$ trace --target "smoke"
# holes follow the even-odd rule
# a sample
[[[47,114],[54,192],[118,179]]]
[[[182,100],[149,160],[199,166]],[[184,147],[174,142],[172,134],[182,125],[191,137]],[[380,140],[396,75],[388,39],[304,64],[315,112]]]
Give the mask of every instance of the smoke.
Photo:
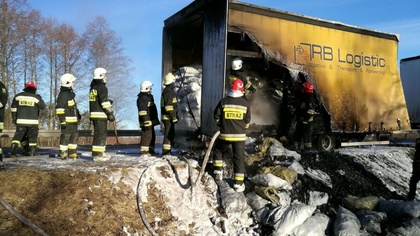
[[[278,124],[279,117],[279,105],[273,102],[273,97],[269,96],[264,96],[262,91],[257,90],[254,94],[247,94],[247,98],[250,103],[251,115],[251,124],[262,125],[274,125]]]

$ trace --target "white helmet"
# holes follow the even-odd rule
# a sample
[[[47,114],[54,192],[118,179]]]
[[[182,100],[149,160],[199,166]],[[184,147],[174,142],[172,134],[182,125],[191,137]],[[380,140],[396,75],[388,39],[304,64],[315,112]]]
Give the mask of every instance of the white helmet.
[[[148,81],[143,81],[140,85],[140,92],[147,92],[151,91],[153,85],[152,82]]]
[[[243,61],[239,58],[235,58],[232,60],[232,64],[231,66],[233,70],[238,70],[242,68]]]
[[[175,81],[175,77],[172,73],[168,73],[164,78],[164,85],[168,85],[174,82]]]
[[[96,68],[94,71],[94,79],[104,79],[105,76],[107,72],[104,68]]]
[[[66,87],[71,87],[72,85],[71,83],[77,79],[71,74],[67,73],[63,75],[62,74],[60,81],[61,79],[61,86]]]

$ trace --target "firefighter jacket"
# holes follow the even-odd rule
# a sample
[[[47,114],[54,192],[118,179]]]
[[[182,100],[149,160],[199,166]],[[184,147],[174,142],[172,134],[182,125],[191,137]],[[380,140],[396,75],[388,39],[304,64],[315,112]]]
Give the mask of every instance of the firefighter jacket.
[[[420,138],[419,138],[415,140],[415,151],[413,159],[413,164],[412,162],[413,168],[413,173],[415,172],[419,172],[420,170]]]
[[[177,99],[174,90],[175,86],[173,82],[172,84],[166,86],[162,92],[161,101],[161,110],[162,120],[168,120],[174,123],[178,122],[177,113]]]
[[[139,122],[141,127],[152,127],[157,125],[161,123],[159,121],[158,118],[158,114],[156,104],[154,103],[154,99],[153,95],[147,92],[140,92],[138,95],[137,102],[138,114]]]
[[[302,124],[307,124],[312,122],[314,117],[315,112],[314,107],[314,100],[312,94],[304,93],[303,93],[299,102],[298,105],[296,112],[296,117],[297,121],[304,123]]]
[[[230,96],[230,95],[220,100],[214,112],[214,118],[216,123],[220,128],[220,132],[219,139],[230,141],[246,141],[246,130],[249,126],[251,115],[250,106],[248,102],[241,92],[236,92],[241,95]]]
[[[7,89],[4,84],[0,81],[0,131],[4,129],[4,123],[5,113],[5,109],[8,99],[8,93]]]
[[[89,101],[89,109],[90,113],[89,116],[90,120],[107,120],[109,115],[113,115],[112,105],[112,101],[108,98],[108,90],[105,83],[101,80],[93,79],[91,85],[90,84]]]
[[[41,97],[41,96],[35,93],[36,90],[32,88],[26,88],[23,92],[16,94],[12,102],[11,108],[12,116],[13,123],[19,126],[38,126],[39,122],[39,118],[40,110],[44,110],[46,107],[45,103]]]
[[[64,87],[63,86],[60,88],[60,92],[57,98],[56,110],[56,114],[59,118],[61,124],[66,123],[68,123],[77,124],[80,119],[80,114],[78,109],[77,108],[77,103],[75,99],[75,93],[74,93],[72,88]]]

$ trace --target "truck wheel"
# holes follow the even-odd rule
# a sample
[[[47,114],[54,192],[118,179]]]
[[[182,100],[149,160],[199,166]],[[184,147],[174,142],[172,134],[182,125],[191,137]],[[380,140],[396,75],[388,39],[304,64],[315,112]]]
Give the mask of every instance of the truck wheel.
[[[319,151],[323,151],[330,152],[334,150],[336,145],[336,139],[334,135],[327,134],[323,134],[323,135],[318,136],[316,144],[317,144],[317,148]]]

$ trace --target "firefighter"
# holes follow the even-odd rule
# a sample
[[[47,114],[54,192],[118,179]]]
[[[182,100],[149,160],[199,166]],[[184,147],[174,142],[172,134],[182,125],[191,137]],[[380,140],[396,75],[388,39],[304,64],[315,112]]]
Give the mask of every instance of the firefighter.
[[[164,78],[164,84],[165,88],[162,92],[161,101],[161,111],[162,121],[164,125],[164,136],[162,148],[162,155],[172,155],[171,149],[174,144],[175,134],[175,124],[178,123],[177,108],[177,99],[174,91],[175,87],[175,77],[172,73],[168,73]]]
[[[3,83],[3,82],[0,81],[0,133],[3,131],[4,127],[5,109],[8,99],[8,93],[7,89]],[[3,160],[3,152],[1,146],[0,147],[0,162],[4,161]]]
[[[45,109],[46,107],[45,103],[40,95],[36,94],[37,89],[36,84],[32,81],[25,84],[24,91],[15,95],[12,102],[11,108],[12,118],[12,122],[16,127],[16,131],[12,141],[10,155],[12,157],[18,157],[17,150],[19,146],[23,146],[25,151],[24,155],[33,156],[37,155],[36,151],[37,143],[37,139],[39,131],[39,117],[40,111]]]
[[[294,141],[295,139],[294,145],[297,150],[300,149],[301,143],[303,139],[304,150],[312,150],[312,128],[313,120],[315,112],[314,107],[314,100],[313,96],[314,90],[314,85],[310,82],[303,82],[301,92],[299,97],[299,101],[297,105],[296,112],[296,126],[294,134]]]
[[[244,161],[246,134],[246,130],[249,126],[251,115],[250,106],[243,93],[244,89],[244,83],[239,79],[237,79],[232,82],[230,91],[228,92],[228,96],[220,100],[214,112],[214,118],[217,125],[220,129],[220,134],[216,143],[214,154],[214,160],[213,165],[214,169],[214,173],[216,180],[221,180],[223,176],[223,154],[227,152],[230,145],[232,144],[234,169],[234,189],[238,192],[243,192],[245,188],[244,179],[246,173]]]
[[[243,63],[242,59],[238,58],[235,58],[232,60],[230,73],[229,78],[231,83],[236,79],[240,79],[244,84],[245,85],[244,89],[244,93],[246,93],[246,91],[249,91],[253,93],[257,91],[256,90],[254,86],[248,81],[247,77],[244,72],[243,67]]]
[[[75,94],[73,90],[76,78],[71,74],[67,73],[62,75],[60,79],[61,83],[60,91],[57,98],[56,111],[56,115],[58,116],[60,123],[61,133],[60,138],[59,155],[62,160],[69,158],[74,159],[78,158],[77,152],[78,136],[79,138],[78,129],[78,122],[80,121],[81,117],[80,113],[77,107],[77,103],[75,98]]]
[[[105,154],[106,147],[107,129],[107,121],[114,122],[115,118],[112,107],[112,101],[108,97],[108,90],[106,86],[107,80],[107,71],[103,68],[96,68],[94,71],[94,76],[90,86],[89,99],[89,106],[90,112],[89,117],[93,124],[94,130],[94,134],[92,146],[92,151],[93,161],[105,161],[111,158]]]
[[[412,165],[412,175],[410,179],[409,186],[409,190],[407,198],[407,200],[412,201],[415,199],[417,187],[417,183],[419,182],[420,178],[420,138],[417,138],[415,142],[415,152]]]
[[[140,154],[145,157],[152,155],[156,155],[155,151],[155,145],[156,137],[155,133],[154,126],[159,125],[158,114],[156,106],[152,92],[152,88],[153,84],[149,81],[143,81],[140,85],[140,93],[138,94],[137,103],[139,123],[142,131],[140,143]]]

